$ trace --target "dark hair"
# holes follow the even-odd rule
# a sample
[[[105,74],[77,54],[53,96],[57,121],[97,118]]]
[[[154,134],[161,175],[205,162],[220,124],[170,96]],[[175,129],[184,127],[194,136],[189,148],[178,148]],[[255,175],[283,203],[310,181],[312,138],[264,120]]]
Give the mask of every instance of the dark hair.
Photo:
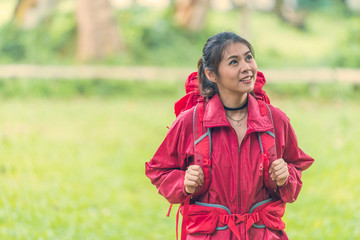
[[[213,97],[218,91],[217,85],[208,79],[205,74],[205,68],[209,69],[215,73],[218,78],[219,76],[219,65],[222,60],[224,51],[229,44],[238,42],[246,45],[250,50],[254,57],[254,52],[252,47],[250,43],[236,34],[231,32],[223,32],[215,35],[209,38],[206,43],[203,49],[203,54],[198,63],[198,75],[200,91],[202,96],[209,99]]]

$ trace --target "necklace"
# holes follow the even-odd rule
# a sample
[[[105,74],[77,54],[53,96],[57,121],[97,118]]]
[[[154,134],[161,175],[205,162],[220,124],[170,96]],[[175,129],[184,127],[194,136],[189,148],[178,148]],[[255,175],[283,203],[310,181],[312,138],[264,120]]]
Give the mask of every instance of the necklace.
[[[244,117],[242,117],[238,120],[231,118],[226,112],[227,117],[231,120],[235,122],[237,122],[236,126],[241,126],[241,121],[246,117],[247,113],[247,112],[242,116]]]
[[[224,109],[226,110],[233,111],[240,110],[246,107],[247,105],[247,99],[245,103],[243,106],[242,106],[235,108],[226,107],[224,104]]]

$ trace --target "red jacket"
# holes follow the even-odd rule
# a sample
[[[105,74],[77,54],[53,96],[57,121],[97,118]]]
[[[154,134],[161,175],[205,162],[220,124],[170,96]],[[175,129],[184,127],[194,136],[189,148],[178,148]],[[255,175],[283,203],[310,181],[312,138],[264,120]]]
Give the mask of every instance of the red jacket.
[[[263,177],[258,169],[261,158],[261,151],[256,132],[262,132],[272,130],[273,126],[268,116],[262,116],[256,99],[249,94],[248,108],[247,131],[240,147],[234,130],[227,119],[223,105],[217,94],[206,105],[204,116],[204,126],[212,129],[212,159],[211,182],[208,191],[199,198],[200,202],[224,205],[230,209],[231,213],[238,214],[247,213],[254,204],[269,198],[269,194],[264,185]],[[171,127],[165,139],[151,160],[146,163],[146,174],[157,188],[160,194],[164,196],[170,203],[182,203],[189,195],[185,192],[184,183],[185,171],[188,165],[192,164],[194,152],[193,139],[193,108],[180,114]],[[302,171],[308,168],[315,161],[299,148],[295,134],[286,115],[279,109],[269,105],[274,118],[277,150],[280,156],[288,163],[289,175],[288,179],[284,185],[280,187],[276,194],[285,202],[294,202],[299,194],[302,185],[301,176]],[[274,231],[267,228],[250,228],[248,233],[249,239],[288,239],[284,231]],[[236,239],[230,229],[216,231],[212,236],[187,235],[187,239]],[[245,224],[236,225],[245,240]]]

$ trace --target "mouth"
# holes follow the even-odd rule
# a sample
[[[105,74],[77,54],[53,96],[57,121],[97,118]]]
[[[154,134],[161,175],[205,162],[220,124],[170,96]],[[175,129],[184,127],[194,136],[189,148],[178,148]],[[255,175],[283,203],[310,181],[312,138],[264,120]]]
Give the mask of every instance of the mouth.
[[[240,78],[240,82],[247,82],[252,80],[253,76],[249,76],[245,77],[241,79]]]

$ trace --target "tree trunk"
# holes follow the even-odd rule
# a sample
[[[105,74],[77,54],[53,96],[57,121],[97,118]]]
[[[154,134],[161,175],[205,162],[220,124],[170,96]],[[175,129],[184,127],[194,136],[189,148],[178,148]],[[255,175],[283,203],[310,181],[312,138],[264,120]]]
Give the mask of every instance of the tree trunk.
[[[82,61],[91,60],[100,60],[109,56],[114,55],[124,48],[114,19],[112,14],[112,10],[108,0],[77,0],[77,5],[76,9],[78,34],[77,49],[77,58]]]
[[[283,11],[281,11],[283,3],[283,1],[281,0],[276,0],[275,2],[274,11],[277,16],[282,19],[282,14],[281,12]]]
[[[14,12],[14,21],[21,26],[27,29],[30,29],[36,27],[41,21],[42,20],[50,14],[57,4],[59,0],[18,0],[15,11]]]
[[[210,0],[176,0],[175,3],[175,20],[178,25],[183,28],[195,31],[201,30],[204,26],[206,18],[206,15],[210,5]]]
[[[250,41],[250,15],[249,10],[250,12],[248,5],[246,1],[245,3],[241,8],[241,31],[242,37]]]
[[[282,0],[276,0],[274,11],[279,18],[284,22],[289,24],[295,27],[300,29],[304,29],[305,27],[306,12],[302,11],[300,12],[295,10],[290,4],[285,4],[287,3]]]

